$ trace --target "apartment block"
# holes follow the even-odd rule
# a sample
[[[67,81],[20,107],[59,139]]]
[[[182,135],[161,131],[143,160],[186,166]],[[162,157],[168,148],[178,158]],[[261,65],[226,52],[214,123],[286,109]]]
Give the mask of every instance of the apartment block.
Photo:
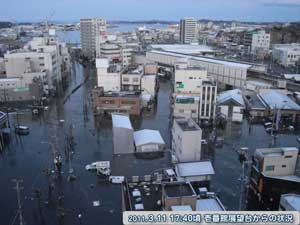
[[[202,131],[200,127],[191,119],[183,119],[175,118],[173,122],[172,135],[172,149],[173,153],[178,161],[179,162],[187,162],[200,161],[201,157],[201,147]]]
[[[277,44],[273,46],[272,54],[273,58],[273,61],[285,67],[294,66],[296,66],[298,62],[299,64],[300,58],[300,44],[298,43],[295,43],[291,44]]]
[[[191,43],[196,41],[197,25],[197,21],[193,18],[185,18],[180,20],[180,42],[184,44],[186,44]]]
[[[92,59],[96,57],[100,57],[100,52],[101,34],[104,34],[106,31],[106,19],[102,18],[84,18],[80,20],[80,25],[81,43],[82,51],[85,56]]]

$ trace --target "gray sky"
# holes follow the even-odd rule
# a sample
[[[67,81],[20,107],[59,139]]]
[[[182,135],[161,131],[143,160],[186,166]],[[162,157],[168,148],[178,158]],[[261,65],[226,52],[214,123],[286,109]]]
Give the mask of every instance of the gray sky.
[[[177,20],[183,17],[189,16],[201,19],[218,19],[231,20],[254,21],[300,21],[300,0],[0,0],[0,20],[11,21],[43,21],[50,17],[50,15],[54,13],[52,20],[57,21],[64,21],[68,22],[77,21],[83,17],[105,17],[109,20],[147,20],[152,19],[173,20]]]

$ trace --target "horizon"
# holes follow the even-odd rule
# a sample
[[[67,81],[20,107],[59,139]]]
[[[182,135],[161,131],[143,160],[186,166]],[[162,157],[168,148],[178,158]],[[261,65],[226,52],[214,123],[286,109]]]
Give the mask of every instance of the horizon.
[[[300,22],[300,0],[246,0],[242,1],[238,0],[227,0],[226,3],[221,0],[200,1],[198,0],[187,0],[184,2],[181,0],[163,0],[165,1],[153,0],[151,2],[144,0],[112,0],[108,1],[88,0],[55,0],[48,2],[33,0],[29,0],[21,3],[16,0],[6,1],[2,1],[2,8],[4,9],[0,16],[0,21],[21,22],[41,22],[46,20],[51,21],[74,22],[86,17],[103,17],[110,21],[147,21],[151,20],[178,21],[184,17],[204,18],[204,20],[225,21],[231,21],[264,23],[281,22],[279,23],[294,22]],[[65,13],[71,9],[72,13]]]

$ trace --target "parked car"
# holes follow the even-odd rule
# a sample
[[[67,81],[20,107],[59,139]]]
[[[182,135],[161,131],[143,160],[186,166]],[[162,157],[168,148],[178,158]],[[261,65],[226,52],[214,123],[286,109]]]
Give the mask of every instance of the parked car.
[[[29,127],[25,126],[24,126],[19,125],[15,127],[15,133],[19,134],[20,135],[28,135],[29,133]]]

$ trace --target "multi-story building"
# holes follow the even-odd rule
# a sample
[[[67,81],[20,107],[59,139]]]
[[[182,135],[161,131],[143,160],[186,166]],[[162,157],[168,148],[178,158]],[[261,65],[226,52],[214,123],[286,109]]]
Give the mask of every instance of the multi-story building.
[[[100,57],[100,50],[101,34],[104,34],[106,31],[106,19],[102,18],[85,18],[80,20],[81,41],[81,45],[83,54],[87,57],[90,58]]]
[[[191,119],[183,119],[175,118],[173,122],[172,135],[172,150],[178,162],[187,162],[200,161],[201,157],[201,145],[202,131],[200,127]]]
[[[113,112],[124,113],[131,115],[137,116],[140,115],[140,114],[142,107],[140,96],[132,93],[124,92],[113,92],[109,93],[109,92],[105,93],[102,88],[97,88],[93,90],[93,100],[94,114],[97,115],[108,115]]]
[[[120,46],[116,44],[105,43],[101,45],[100,50],[101,57],[103,57],[109,59],[110,62],[122,62],[121,51],[121,50]]]
[[[270,33],[268,33],[263,30],[256,30],[248,32],[247,32],[244,37],[244,45],[249,48],[249,53],[257,55],[258,54],[263,53],[267,54],[268,52],[269,51],[271,38]]]
[[[286,67],[291,66],[296,66],[297,62],[299,62],[300,58],[300,45],[299,43],[296,43],[292,44],[277,44],[273,46],[272,55],[274,61],[279,64]]]
[[[105,92],[118,92],[121,90],[120,75],[122,68],[122,66],[117,64],[110,64],[108,59],[106,58],[98,58],[96,59],[97,77],[97,86],[103,88],[104,93]]]
[[[6,76],[8,78],[14,78],[29,79],[33,78],[32,74],[36,73],[45,72],[45,76],[42,79],[45,87],[44,88],[47,93],[50,90],[55,90],[56,84],[59,80],[60,73],[59,69],[60,69],[56,52],[55,51],[47,52],[37,52],[26,50],[16,50],[5,54],[5,58]]]
[[[193,18],[185,18],[180,20],[180,42],[184,44],[186,44],[191,43],[196,41],[197,25],[197,21]]]
[[[169,52],[161,50],[151,50],[146,53],[146,58],[149,62],[153,62],[158,63],[163,65],[167,65],[171,67],[175,67],[179,60],[186,59],[190,65],[198,66],[203,67],[207,70],[208,78],[216,80],[220,84],[229,86],[234,87],[239,87],[243,88],[246,86],[247,74],[248,71],[253,71],[258,67],[251,64],[235,62],[230,61],[221,59],[204,57],[194,56],[190,54],[177,53],[173,52]]]
[[[298,161],[299,157],[299,152],[298,148],[292,147],[283,147],[281,148],[273,148],[257,149],[254,154],[252,167],[251,171],[250,182],[250,205],[253,209],[262,210],[274,210],[278,209],[281,194],[292,193],[300,193],[300,179],[299,174],[297,174]]]
[[[174,95],[174,107],[173,112],[175,117],[193,118],[194,120],[199,122],[204,119],[207,120],[214,118],[215,114],[216,108],[217,86],[215,82],[207,79],[207,72],[204,68],[195,66],[189,66],[185,63],[175,65],[175,72]]]
[[[121,76],[121,90],[124,91],[137,92],[141,92],[141,83],[142,77],[144,73],[144,67],[141,65],[129,65],[122,71]]]

